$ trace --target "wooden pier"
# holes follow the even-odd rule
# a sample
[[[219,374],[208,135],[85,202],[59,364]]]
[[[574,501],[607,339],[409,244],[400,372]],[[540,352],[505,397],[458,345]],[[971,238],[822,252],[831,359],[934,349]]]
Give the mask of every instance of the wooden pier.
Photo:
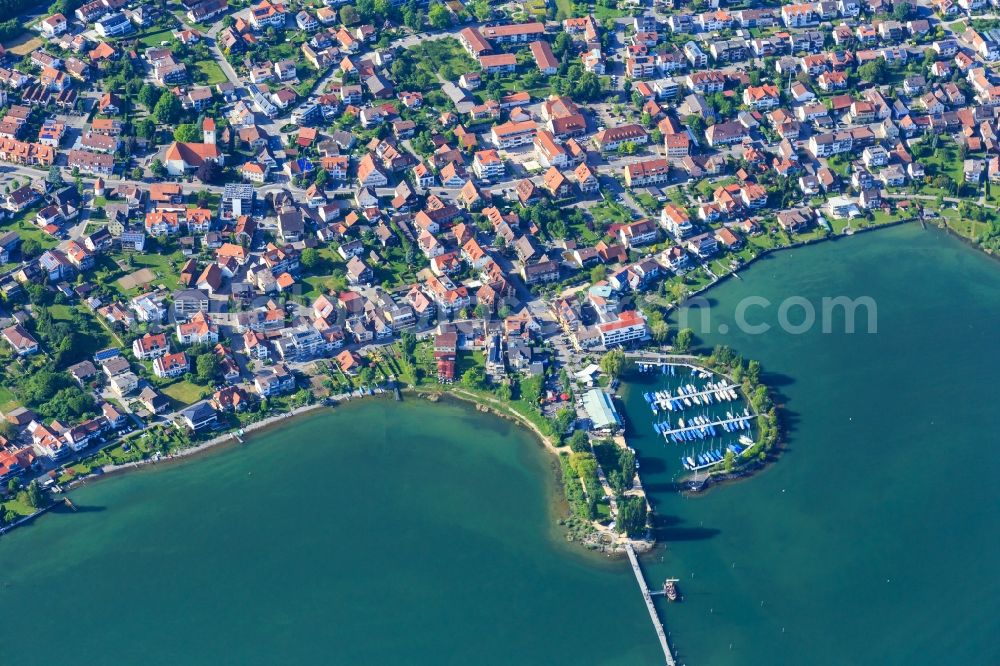
[[[660,643],[662,648],[667,666],[676,666],[676,662],[671,652],[664,627],[661,622],[650,592],[639,564],[637,556],[634,549],[631,544],[626,544],[626,550],[634,573],[638,583]]]

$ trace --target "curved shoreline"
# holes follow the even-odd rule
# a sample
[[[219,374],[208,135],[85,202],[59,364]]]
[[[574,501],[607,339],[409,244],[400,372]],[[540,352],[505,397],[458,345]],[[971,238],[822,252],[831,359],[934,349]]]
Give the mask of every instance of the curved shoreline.
[[[156,458],[152,457],[119,465],[111,464],[101,467],[99,472],[94,472],[74,479],[61,487],[64,493],[90,481],[106,477],[120,475],[127,472],[161,464],[179,462],[214,449],[222,448],[221,445],[238,443],[237,431],[229,431],[211,439],[186,448],[181,449],[174,453]],[[312,403],[283,413],[274,415],[248,425],[242,428],[244,435],[263,430],[282,421],[314,411],[327,405],[320,403]]]
[[[874,226],[869,226],[854,230],[849,234],[834,234],[824,237],[795,242],[788,245],[763,249],[756,255],[744,263],[737,269],[719,276],[708,284],[686,295],[678,302],[671,303],[664,308],[668,312],[678,309],[687,301],[708,291],[713,288],[722,284],[734,276],[739,277],[738,272],[743,269],[749,268],[762,259],[784,251],[803,248],[844,238],[850,238],[859,234],[873,232],[919,221],[916,217],[897,220]]]
[[[559,463],[561,455],[568,452],[568,447],[558,447],[554,445],[551,436],[544,434],[536,424],[509,407],[504,408],[502,403],[495,399],[477,395],[460,388],[441,390],[428,388],[424,389],[409,387],[405,391],[434,402],[441,397],[447,397],[473,405],[479,411],[512,421],[526,428],[535,434],[544,449],[554,456],[553,462]],[[612,556],[626,556],[625,543],[630,543],[639,554],[650,552],[656,545],[656,539],[634,539],[623,537],[618,537],[621,543],[616,542],[608,545],[600,544],[602,549],[590,548],[588,543],[582,542],[589,549]],[[555,480],[558,484],[561,480],[561,470],[555,467]],[[600,530],[595,527],[595,532],[599,535],[611,530]]]
[[[230,431],[212,439],[158,458],[149,458],[119,465],[111,464],[101,467],[99,471],[75,478],[57,489],[63,493],[93,480],[164,463],[177,462],[238,441],[236,431]],[[499,417],[517,422],[532,432],[547,450],[557,458],[565,449],[554,445],[550,436],[542,432],[535,423],[493,399],[474,395],[460,388],[429,388],[405,387],[404,391],[423,397],[447,395],[480,408]],[[739,268],[749,268],[760,259],[782,251],[805,247],[862,233],[876,231],[918,221],[916,217],[858,229],[851,234],[840,234],[798,242],[785,246],[765,249],[744,264]],[[259,431],[286,419],[304,414],[329,405],[323,402],[316,402],[249,424],[242,429],[244,435]],[[735,475],[728,473],[718,480],[709,475],[713,482],[700,490],[706,490],[711,486],[741,480],[754,475],[770,465],[765,462],[746,469],[746,473]],[[739,272],[735,270],[719,277],[715,280],[667,307],[667,311],[679,309],[684,302],[721,284]],[[0,536],[29,521],[51,509],[51,505],[0,528]],[[640,553],[651,549],[656,542],[633,541],[640,546]],[[947,225],[937,227],[957,237],[964,238]],[[776,449],[780,451],[783,442],[779,439]],[[642,549],[641,544],[649,543],[649,548]]]
[[[515,423],[534,435],[536,439],[548,453],[552,454],[551,462],[558,464],[560,455],[566,452],[566,447],[557,447],[550,436],[546,434],[533,422],[494,399],[475,395],[457,387],[424,388],[406,387],[403,392],[433,403],[442,398],[449,398],[474,408],[478,411]],[[205,441],[164,456],[148,458],[118,465],[109,464],[57,487],[57,493],[66,498],[69,491],[95,481],[166,464],[185,462],[199,455],[221,450],[239,442],[237,431],[232,430]],[[332,407],[326,402],[316,402],[296,408],[290,411],[271,416],[243,427],[243,435],[247,443],[251,434],[261,434],[269,428],[288,419],[300,417],[315,412],[324,407]],[[0,536],[21,525],[29,523],[39,516],[58,506],[62,500],[54,500],[50,505],[1,528]],[[560,481],[559,468],[555,465],[554,472],[548,478],[548,482],[553,484],[550,508],[556,508],[561,495],[557,490]],[[655,546],[655,541],[629,540],[639,553],[646,553]],[[591,551],[609,556],[624,555],[625,551],[616,548],[609,551],[600,551],[594,548],[574,549],[577,554]],[[553,526],[560,520],[553,511]],[[553,539],[555,543],[563,544],[559,539]],[[357,398],[379,397],[375,395]]]

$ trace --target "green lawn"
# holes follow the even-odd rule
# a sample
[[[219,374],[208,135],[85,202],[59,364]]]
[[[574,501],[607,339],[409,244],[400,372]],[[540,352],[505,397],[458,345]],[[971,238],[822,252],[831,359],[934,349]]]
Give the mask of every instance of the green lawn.
[[[400,57],[408,67],[404,67],[397,81],[397,87],[401,89],[409,88],[424,91],[438,90],[440,86],[439,75],[449,80],[455,80],[463,73],[481,70],[480,65],[468,55],[459,42],[452,37],[442,39],[425,41],[406,49]]]
[[[597,21],[602,22],[607,19],[616,19],[631,15],[629,13],[617,8],[606,7],[599,4],[595,4],[593,14],[594,17]]]
[[[459,351],[456,358],[455,375],[456,380],[460,380],[462,376],[466,371],[476,367],[485,368],[485,356],[483,352],[469,351]]]
[[[167,29],[155,32],[148,33],[139,38],[139,42],[146,47],[159,47],[163,41],[174,42],[174,37],[172,31]]]
[[[633,198],[644,208],[651,212],[656,211],[659,206],[659,202],[652,196],[646,193],[633,193]]]
[[[38,209],[37,206],[24,211],[13,220],[3,222],[0,226],[3,231],[12,230],[17,231],[23,241],[30,240],[37,241],[43,249],[50,249],[58,245],[58,240],[45,232],[34,223],[34,219]]]
[[[939,211],[941,218],[949,228],[964,237],[975,240],[990,229],[989,223],[984,222],[980,222],[965,217],[957,210],[948,208]]]
[[[206,85],[213,86],[220,83],[226,82],[227,78],[218,63],[213,60],[202,60],[195,63],[195,68],[207,78],[200,82]]]
[[[960,184],[964,182],[963,163],[958,145],[949,139],[939,139],[938,146],[929,156],[920,159],[921,163],[925,168],[926,175],[932,179],[938,176],[945,176]],[[925,187],[921,190],[928,193],[933,193],[939,191],[934,188]]]
[[[133,272],[145,268],[150,268],[157,275],[158,281],[163,283],[171,290],[178,288],[179,272],[187,258],[179,250],[167,255],[153,253],[137,254],[132,255],[132,265],[129,272]]]
[[[22,517],[30,515],[36,511],[36,509],[32,507],[26,502],[20,501],[18,498],[14,497],[2,503],[2,506],[6,509],[11,511],[18,515],[18,517]]]
[[[605,227],[618,223],[619,224],[628,222],[632,219],[632,215],[629,209],[622,205],[608,200],[605,201],[589,208],[588,211],[591,215],[594,221]]]
[[[10,389],[5,386],[0,385],[0,411],[6,412],[20,404]]]
[[[69,321],[74,318],[74,311],[72,307],[68,305],[62,305],[56,304],[49,307],[49,312],[55,320]]]
[[[307,97],[316,85],[320,78],[318,71],[310,69],[310,76],[301,78],[299,83],[293,86],[293,88],[297,94],[303,97]]]
[[[574,17],[574,3],[570,0],[554,0],[557,8],[557,17],[562,19]]]
[[[199,386],[186,379],[180,379],[166,386],[160,387],[160,391],[176,402],[185,405],[190,405],[202,399],[203,392],[208,390],[208,387]]]

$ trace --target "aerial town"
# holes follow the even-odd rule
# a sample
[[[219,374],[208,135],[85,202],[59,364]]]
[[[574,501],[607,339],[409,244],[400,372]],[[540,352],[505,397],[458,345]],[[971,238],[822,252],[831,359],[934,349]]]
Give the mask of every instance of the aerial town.
[[[458,385],[532,403],[540,422],[573,409],[569,383],[609,349],[647,345],[684,351],[692,343],[685,331],[670,331],[666,314],[679,302],[774,250],[914,220],[946,226],[989,252],[1000,247],[998,130],[1000,21],[986,0],[831,0],[740,9],[718,2],[487,2],[281,2],[60,0],[62,10],[30,17],[0,48],[0,334],[1,481],[44,477],[61,484],[88,470],[77,463],[103,448],[103,463],[127,461],[154,449],[312,401],[371,389],[383,383]]]

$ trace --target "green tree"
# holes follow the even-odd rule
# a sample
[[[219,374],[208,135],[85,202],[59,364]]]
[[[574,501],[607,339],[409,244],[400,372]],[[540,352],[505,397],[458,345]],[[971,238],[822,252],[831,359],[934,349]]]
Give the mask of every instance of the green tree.
[[[883,83],[887,72],[886,62],[884,58],[880,57],[857,68],[857,76],[863,81],[878,83]]]
[[[496,387],[496,394],[499,399],[503,402],[509,402],[512,398],[512,391],[511,387],[509,383],[503,383]]]
[[[569,407],[564,407],[558,411],[552,420],[553,426],[556,432],[560,436],[566,432],[574,422],[576,418],[575,410]]]
[[[353,5],[344,5],[339,11],[340,19],[343,24],[348,26],[356,24],[361,21],[359,14]]]
[[[182,110],[179,100],[172,94],[162,94],[154,108],[153,115],[157,121],[162,124],[175,124],[180,117]]]
[[[316,268],[320,265],[322,260],[318,251],[314,248],[306,248],[301,252],[300,259],[300,263],[303,268],[310,271]]]
[[[685,353],[690,351],[694,338],[694,331],[688,327],[678,332],[674,343],[674,350],[680,353]]]
[[[28,485],[26,489],[26,496],[28,504],[34,508],[38,509],[47,506],[48,502],[48,498],[46,492],[41,488],[36,480],[32,480]]]
[[[430,8],[427,15],[428,20],[433,27],[440,30],[448,28],[452,22],[452,17],[450,11],[443,5],[439,3],[435,3]]]
[[[404,355],[408,360],[413,359],[417,343],[416,335],[409,331],[404,331],[400,337],[400,345]]]
[[[421,31],[425,20],[425,15],[415,3],[408,3],[402,12],[402,19],[404,25],[414,31]]]
[[[620,448],[618,451],[618,466],[624,483],[623,492],[631,486],[636,473],[636,465],[635,454],[629,449]]]
[[[585,452],[590,450],[589,438],[584,430],[575,430],[567,441],[570,447],[573,452]]]
[[[645,501],[640,497],[629,496],[618,500],[618,513],[616,526],[619,533],[623,533],[632,538],[640,537],[646,532],[647,513]]]
[[[46,180],[54,188],[58,188],[62,186],[63,182],[60,166],[52,165],[49,169]]]
[[[150,111],[154,109],[162,94],[162,91],[158,88],[149,84],[144,84],[141,88],[138,94],[139,101]]]
[[[156,132],[156,127],[154,122],[148,118],[145,118],[136,124],[135,129],[136,136],[150,142],[155,138]]]
[[[474,366],[464,372],[461,379],[462,385],[468,388],[478,390],[484,388],[486,383],[486,375],[484,369],[479,366]]]
[[[162,162],[157,158],[152,160],[150,164],[149,169],[152,174],[157,177],[162,177],[166,175],[166,169]]]
[[[478,21],[483,22],[489,20],[492,16],[492,9],[488,0],[475,0],[468,7],[470,8],[472,13]]]
[[[213,352],[206,352],[198,356],[196,360],[196,376],[199,383],[204,384],[209,384],[214,381],[219,370],[219,359]]]
[[[626,358],[623,350],[619,349],[612,349],[605,353],[600,361],[600,366],[602,371],[613,379],[618,379],[624,370]]]
[[[23,258],[30,259],[39,256],[43,250],[41,244],[35,239],[25,239],[21,245],[21,254]]]
[[[189,123],[178,124],[173,133],[174,140],[185,143],[198,141],[200,137],[201,133],[196,125]]]
[[[660,319],[652,323],[650,328],[652,339],[658,344],[665,344],[669,338],[669,326],[664,320]]]

